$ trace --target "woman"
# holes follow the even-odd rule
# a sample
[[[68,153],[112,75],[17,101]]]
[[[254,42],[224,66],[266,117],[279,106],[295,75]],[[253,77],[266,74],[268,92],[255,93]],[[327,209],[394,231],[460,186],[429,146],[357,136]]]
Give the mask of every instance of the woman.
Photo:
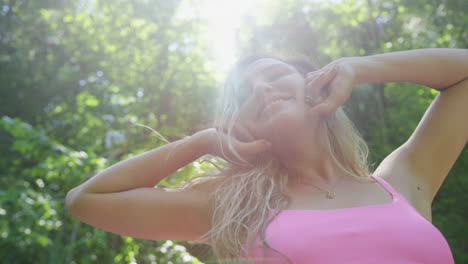
[[[431,223],[431,203],[453,164],[463,149],[468,138],[468,123],[466,117],[468,109],[468,50],[452,49],[423,49],[389,53],[364,57],[352,57],[339,59],[316,71],[304,61],[283,60],[271,57],[253,57],[238,63],[229,76],[221,108],[216,119],[215,128],[211,128],[113,165],[69,192],[66,199],[68,210],[79,220],[112,233],[146,239],[194,240],[211,245],[221,263],[315,263],[454,263],[447,241]],[[440,91],[411,137],[385,159],[371,175],[367,162],[367,147],[341,108],[355,85],[363,82],[414,82]],[[216,170],[196,178],[177,189],[153,188],[165,177],[206,154],[222,158],[215,161]]]

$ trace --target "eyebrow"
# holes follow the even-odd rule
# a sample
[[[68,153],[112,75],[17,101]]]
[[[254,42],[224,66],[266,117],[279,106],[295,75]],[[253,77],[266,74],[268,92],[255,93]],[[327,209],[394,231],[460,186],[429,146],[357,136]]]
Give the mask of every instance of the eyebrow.
[[[284,72],[296,73],[301,74],[294,67],[285,65],[283,64],[272,64],[256,73],[257,76],[263,74],[264,74],[269,71],[272,71],[272,73],[276,74]],[[250,80],[253,76],[252,74],[248,75],[245,75],[241,78],[240,85],[242,87],[239,100],[243,101],[246,99],[247,95],[251,93],[250,89],[246,89]]]

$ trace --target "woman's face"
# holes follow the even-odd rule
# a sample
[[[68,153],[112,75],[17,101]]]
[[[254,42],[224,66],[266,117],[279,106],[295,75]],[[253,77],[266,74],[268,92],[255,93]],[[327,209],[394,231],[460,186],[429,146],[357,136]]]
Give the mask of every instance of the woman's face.
[[[265,58],[253,62],[246,68],[242,75],[242,92],[245,93],[244,101],[240,109],[240,119],[254,137],[258,139],[263,138],[269,140],[274,144],[279,140],[284,140],[286,135],[288,140],[294,140],[293,136],[299,136],[301,132],[305,132],[305,127],[307,122],[305,113],[307,106],[304,102],[305,78],[291,65],[275,59]]]

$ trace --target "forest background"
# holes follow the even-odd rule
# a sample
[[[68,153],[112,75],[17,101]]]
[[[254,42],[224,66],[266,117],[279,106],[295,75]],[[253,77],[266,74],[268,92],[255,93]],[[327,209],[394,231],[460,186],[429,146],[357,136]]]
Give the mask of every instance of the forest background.
[[[362,56],[402,50],[439,47],[468,48],[468,2],[464,0],[332,0],[207,1],[185,0],[163,1],[135,0],[34,0],[1,0],[0,12],[0,259],[5,263],[212,263],[213,257],[207,245],[183,241],[152,241],[120,236],[94,228],[71,217],[65,208],[64,197],[68,191],[110,165],[166,143],[148,129],[136,124],[143,124],[154,129],[170,141],[175,141],[210,126],[226,71],[236,58],[255,53],[305,54],[322,66],[335,59],[347,56]],[[383,158],[407,140],[438,92],[430,88],[408,83],[362,84],[356,87],[344,108],[370,146],[370,162],[377,166]],[[452,169],[433,203],[433,223],[447,238],[457,263],[468,263],[468,154],[466,148]],[[162,181],[159,186],[172,187],[208,169],[208,165],[194,162]]]

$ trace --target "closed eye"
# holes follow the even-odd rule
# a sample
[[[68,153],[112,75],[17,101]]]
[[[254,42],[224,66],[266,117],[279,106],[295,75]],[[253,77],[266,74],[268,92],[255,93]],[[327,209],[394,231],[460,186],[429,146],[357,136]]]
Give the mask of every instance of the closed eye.
[[[273,85],[279,88],[282,94],[284,94],[287,100],[295,99],[295,91],[291,91],[290,85],[288,82],[288,76],[294,74],[295,72],[287,68],[279,67],[274,67],[266,71],[262,72],[261,77],[264,80],[269,82]],[[252,82],[247,79],[241,82],[240,87],[240,94],[237,95],[238,102],[240,106],[247,101],[252,94]]]
[[[265,79],[270,82],[275,81],[287,75],[289,75],[295,73],[286,68],[277,67],[279,68],[274,68],[264,73]]]

